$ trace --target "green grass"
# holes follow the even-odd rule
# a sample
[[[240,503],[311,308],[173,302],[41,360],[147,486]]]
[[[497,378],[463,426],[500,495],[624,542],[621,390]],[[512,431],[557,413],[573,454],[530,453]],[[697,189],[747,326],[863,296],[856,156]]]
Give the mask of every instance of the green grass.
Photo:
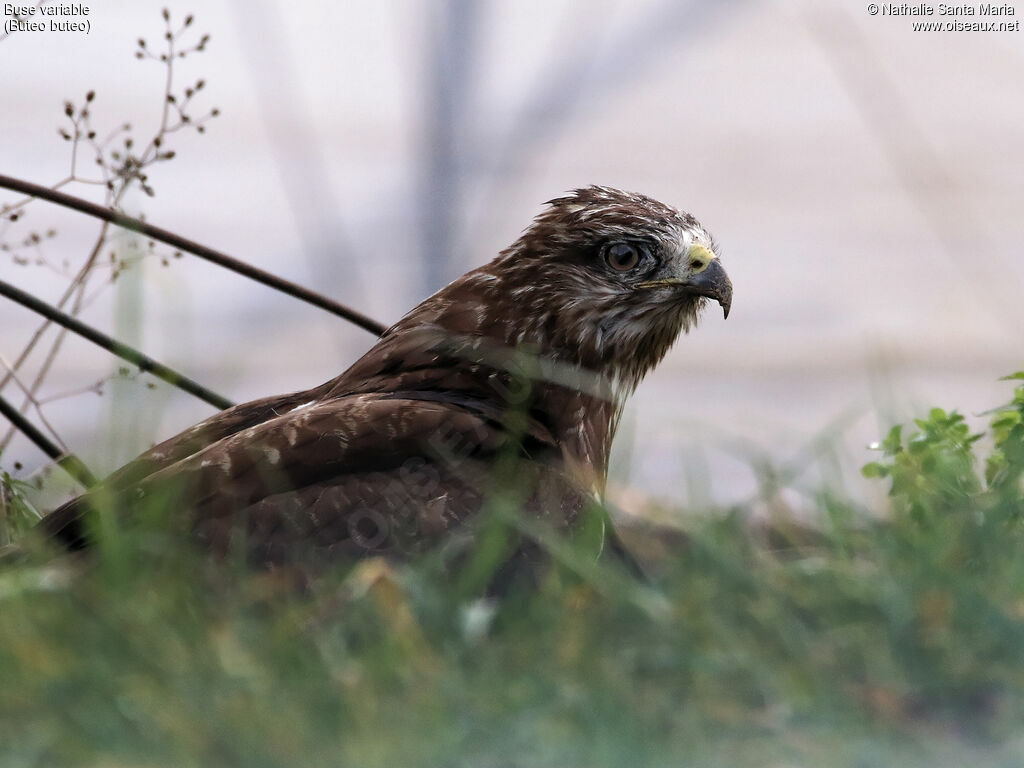
[[[993,418],[994,451],[983,461],[960,416],[935,410],[906,438],[895,429],[882,445],[883,459],[864,470],[892,487],[891,507],[883,522],[822,493],[814,526],[779,520],[769,530],[751,525],[743,508],[692,521],[659,565],[656,585],[637,585],[609,567],[580,568],[570,548],[537,590],[517,593],[487,607],[439,572],[436,560],[390,570],[377,561],[324,577],[305,592],[295,590],[285,575],[269,576],[211,564],[142,530],[122,531],[117,549],[105,548],[90,566],[51,564],[38,555],[0,567],[0,765],[493,766],[731,766],[1020,765],[1024,724],[1024,387]]]

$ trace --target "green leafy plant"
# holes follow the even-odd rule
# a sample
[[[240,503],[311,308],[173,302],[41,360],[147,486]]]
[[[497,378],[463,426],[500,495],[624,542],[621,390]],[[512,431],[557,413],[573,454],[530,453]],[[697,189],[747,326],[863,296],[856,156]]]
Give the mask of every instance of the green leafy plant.
[[[972,434],[962,415],[954,411],[948,413],[938,408],[933,408],[926,419],[915,420],[918,430],[904,440],[902,425],[893,427],[884,440],[874,447],[883,453],[883,461],[866,464],[862,471],[867,478],[888,478],[891,482],[890,494],[894,500],[896,513],[907,512],[920,521],[942,515],[1007,514],[1024,504],[1024,488],[1020,485],[1024,470],[1024,384],[1016,388],[1011,402],[994,410],[990,423],[993,448],[983,462],[977,454],[977,443],[985,433]],[[1024,372],[1017,372],[1003,380],[1024,380]]]
[[[29,484],[12,476],[7,471],[0,471],[0,547],[4,547],[10,544],[21,536],[40,519],[40,515],[25,497],[25,491],[29,489]]]

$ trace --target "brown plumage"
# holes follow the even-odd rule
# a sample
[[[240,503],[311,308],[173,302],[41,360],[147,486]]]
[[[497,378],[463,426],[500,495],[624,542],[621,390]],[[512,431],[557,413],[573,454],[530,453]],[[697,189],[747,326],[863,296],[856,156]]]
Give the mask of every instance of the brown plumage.
[[[88,543],[83,517],[96,503],[113,503],[124,512],[156,500],[174,510],[173,518],[218,554],[241,544],[255,563],[287,563],[301,546],[305,556],[420,552],[471,520],[495,489],[512,488],[525,511],[569,530],[589,500],[603,495],[612,440],[625,399],[683,331],[690,328],[708,297],[719,302],[728,315],[732,290],[709,235],[693,217],[644,196],[592,186],[551,201],[517,241],[488,264],[466,274],[414,308],[343,374],[313,389],[235,406],[160,444],[108,477],[100,488],[66,504],[43,521],[44,530],[74,548]]]

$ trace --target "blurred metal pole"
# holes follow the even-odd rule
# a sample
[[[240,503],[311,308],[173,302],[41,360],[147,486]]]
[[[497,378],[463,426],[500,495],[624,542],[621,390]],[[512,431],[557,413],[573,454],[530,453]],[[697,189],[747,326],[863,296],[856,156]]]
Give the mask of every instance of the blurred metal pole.
[[[465,151],[462,140],[465,135],[465,109],[472,86],[471,72],[475,61],[475,45],[479,30],[480,0],[446,0],[438,5],[426,8],[439,8],[437,24],[427,49],[426,82],[424,90],[424,127],[420,161],[419,202],[423,273],[423,289],[430,295],[456,276],[452,273],[454,229],[462,197],[461,168]]]
[[[342,219],[343,207],[339,201],[330,177],[329,166],[308,105],[302,95],[302,77],[313,77],[315,73],[296,74],[293,54],[286,39],[284,13],[276,0],[239,1],[234,2],[239,44],[248,62],[247,70],[269,140],[268,144],[288,207],[296,228],[302,252],[315,283],[323,291],[342,293],[347,299],[362,295],[363,264],[352,247]],[[287,13],[312,18],[316,15],[289,5]]]

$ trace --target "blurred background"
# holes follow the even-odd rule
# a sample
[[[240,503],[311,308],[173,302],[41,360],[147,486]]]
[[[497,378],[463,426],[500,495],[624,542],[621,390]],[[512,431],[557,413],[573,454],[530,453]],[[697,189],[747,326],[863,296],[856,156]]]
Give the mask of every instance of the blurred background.
[[[513,241],[546,199],[593,182],[642,192],[695,214],[715,235],[736,290],[729,322],[715,312],[677,346],[632,400],[616,447],[611,498],[629,510],[657,501],[677,511],[760,498],[794,506],[823,479],[862,500],[878,492],[857,475],[888,426],[937,405],[960,408],[980,428],[984,410],[1009,399],[1010,387],[996,379],[1023,367],[1024,39],[1021,33],[914,32],[911,18],[869,14],[861,0],[464,0],[292,3],[253,0],[194,4],[173,0],[171,26],[196,13],[182,41],[211,36],[204,50],[174,62],[172,93],[205,81],[192,100],[196,116],[219,109],[202,134],[182,129],[166,139],[176,156],[146,169],[153,197],[135,187],[120,200],[125,211],[318,290],[386,323]],[[121,235],[100,246],[132,264],[111,284],[109,266],[91,279],[81,317],[238,401],[315,385],[338,374],[373,343],[373,336],[337,318],[188,256]],[[164,2],[99,0],[89,5],[90,33],[17,32],[0,40],[0,173],[51,186],[69,175],[72,146],[60,137],[66,99],[79,109],[92,89],[91,122],[102,137],[128,121],[140,146],[158,130],[164,106],[167,67],[152,58],[135,59],[139,38],[161,51]],[[85,341],[65,339],[37,394],[46,422],[99,473],[213,412],[190,396],[139,380],[103,382],[120,364]],[[100,223],[37,200],[0,225],[0,276],[54,304],[96,244]],[[12,365],[39,326],[38,317],[0,299],[0,356]],[[14,436],[0,459],[1,467],[26,478],[48,462],[30,443]],[[39,373],[56,336],[51,329],[17,375],[28,386]],[[103,187],[72,182],[61,189],[102,202]],[[76,174],[96,179],[91,153],[83,152]],[[3,395],[22,404],[18,383],[7,381]],[[18,203],[19,195],[0,191],[0,202]]]

